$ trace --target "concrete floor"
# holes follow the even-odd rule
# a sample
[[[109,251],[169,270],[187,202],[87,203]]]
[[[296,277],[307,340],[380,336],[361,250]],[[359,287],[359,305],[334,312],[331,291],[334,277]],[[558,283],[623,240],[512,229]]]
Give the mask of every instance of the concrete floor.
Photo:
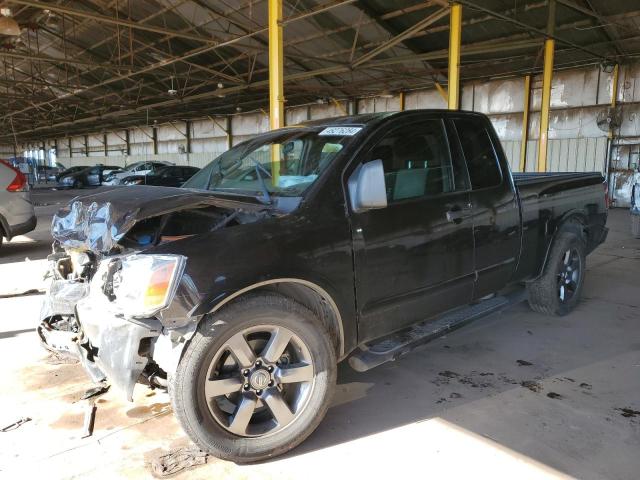
[[[257,465],[240,466],[215,459],[177,476],[183,478],[342,478],[349,476],[380,478],[428,475],[437,478],[559,478],[564,476],[636,480],[640,467],[640,241],[630,238],[628,212],[614,209],[610,215],[608,241],[589,257],[583,302],[566,318],[548,318],[532,312],[523,304],[487,318],[438,340],[394,363],[360,374],[341,364],[334,403],[320,427],[306,442],[283,458]],[[90,385],[78,365],[57,364],[40,348],[34,332],[41,296],[31,295],[0,299],[0,363],[4,381],[0,385],[0,428],[24,416],[33,418],[17,429],[0,434],[0,473],[11,477],[45,473],[50,478],[111,478],[117,477],[150,478],[149,461],[173,448],[189,445],[173,417],[167,394],[137,388],[133,404],[122,401],[113,390],[99,400],[94,436],[81,440],[83,404],[78,398]],[[17,248],[17,253],[0,259],[0,287],[14,283],[7,270],[24,264],[19,257],[43,258],[48,250],[46,231],[35,232],[36,241]],[[62,197],[54,192],[38,192],[33,198],[40,199]],[[44,220],[50,207],[37,207]]]

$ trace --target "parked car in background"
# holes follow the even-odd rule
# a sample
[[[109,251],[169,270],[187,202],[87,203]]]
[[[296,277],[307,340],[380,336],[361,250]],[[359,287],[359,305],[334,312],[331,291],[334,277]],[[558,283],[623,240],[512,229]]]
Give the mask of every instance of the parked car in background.
[[[35,229],[37,222],[32,202],[28,183],[25,175],[7,162],[0,160],[0,248],[5,237],[9,241],[15,236],[24,234]]]
[[[135,175],[140,175],[144,176],[149,174],[153,174],[157,170],[164,167],[173,165],[172,163],[163,161],[145,161],[141,162],[137,162],[130,165],[124,169],[119,169],[110,173],[104,180],[103,185],[120,185],[123,179]]]
[[[56,176],[67,169],[62,163],[56,162],[54,166],[46,165],[38,165],[36,168],[37,173],[37,177],[39,181],[56,181]]]
[[[119,172],[123,170],[123,167],[119,166],[106,166],[106,167],[103,171],[103,176],[105,177],[115,172]],[[98,166],[102,166],[102,164],[97,164]]]
[[[90,168],[89,166],[85,165],[81,166],[77,166],[71,167],[62,171],[55,175],[54,179],[57,183],[63,177],[68,176],[74,173]]]
[[[58,184],[63,187],[74,188],[83,188],[87,186],[100,186],[104,180],[103,175],[104,170],[117,168],[117,167],[101,165],[97,165],[60,177]]]
[[[157,171],[152,174],[144,175],[135,175],[123,178],[120,184],[127,185],[144,185],[167,186],[179,187],[201,169],[187,166],[168,166],[157,170]]]

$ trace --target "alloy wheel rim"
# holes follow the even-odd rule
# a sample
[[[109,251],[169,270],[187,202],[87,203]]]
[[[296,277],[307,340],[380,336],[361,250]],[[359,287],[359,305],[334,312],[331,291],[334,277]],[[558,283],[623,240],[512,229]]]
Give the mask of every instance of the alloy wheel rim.
[[[573,248],[566,251],[562,258],[557,276],[558,296],[561,302],[565,303],[571,300],[575,295],[579,285],[581,274],[581,260],[577,249]]]
[[[214,355],[209,365],[204,382],[204,394],[207,406],[214,420],[227,431],[240,437],[257,437],[273,434],[289,426],[306,408],[315,384],[315,368],[309,349],[300,337],[287,328],[273,325],[263,325],[244,329],[230,337]]]

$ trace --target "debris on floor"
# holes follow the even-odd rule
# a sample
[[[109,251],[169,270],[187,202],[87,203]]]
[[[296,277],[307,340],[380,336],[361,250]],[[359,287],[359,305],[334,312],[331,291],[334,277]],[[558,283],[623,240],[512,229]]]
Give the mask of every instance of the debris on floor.
[[[178,448],[160,456],[151,462],[151,470],[154,477],[159,478],[164,478],[175,475],[192,467],[206,464],[210,455],[194,446],[192,447],[186,447]]]
[[[534,381],[522,381],[520,385],[524,387],[535,393],[539,393],[543,389],[542,385],[538,382]]]
[[[93,433],[96,412],[97,408],[95,403],[98,397],[106,393],[111,386],[107,384],[101,384],[86,391],[80,399],[86,401],[82,435],[81,438],[85,438],[90,437]]]
[[[25,423],[26,423],[32,420],[30,417],[23,417],[18,420],[0,429],[1,432],[7,432],[18,428]]]
[[[637,416],[640,416],[640,411],[632,409],[627,407],[628,408],[616,408],[616,410],[621,412],[622,417],[633,418]]]
[[[69,355],[59,352],[49,351],[49,354],[45,360],[46,364],[53,365],[74,364],[79,363],[79,359],[69,354]]]

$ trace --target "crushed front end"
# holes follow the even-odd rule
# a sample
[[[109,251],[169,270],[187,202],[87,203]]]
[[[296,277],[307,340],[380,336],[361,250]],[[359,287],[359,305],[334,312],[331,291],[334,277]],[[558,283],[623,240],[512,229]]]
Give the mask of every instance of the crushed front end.
[[[183,256],[169,255],[147,255],[134,253],[108,257],[96,264],[93,276],[84,275],[73,278],[63,278],[57,275],[65,261],[70,261],[69,257],[54,253],[51,259],[54,275],[42,309],[42,319],[38,332],[43,343],[50,349],[72,355],[80,360],[93,382],[108,381],[122,391],[131,401],[135,384],[141,381],[157,387],[166,386],[166,373],[154,360],[154,350],[163,331],[161,311],[166,309],[173,300],[180,285],[186,260]],[[178,329],[173,333],[188,333],[188,329]]]
[[[54,216],[52,224],[53,252],[48,258],[50,282],[41,311],[41,322],[38,328],[40,339],[47,349],[77,357],[93,382],[106,381],[118,388],[131,401],[135,383],[145,383],[153,387],[166,387],[168,374],[175,370],[183,348],[195,331],[199,317],[190,315],[201,300],[201,296],[185,270],[187,258],[181,255],[149,253],[150,247],[179,240],[196,234],[255,220],[261,216],[260,212],[247,212],[211,198],[175,189],[158,187],[140,187],[139,192],[149,192],[145,198],[127,196],[121,191],[74,200]]]

